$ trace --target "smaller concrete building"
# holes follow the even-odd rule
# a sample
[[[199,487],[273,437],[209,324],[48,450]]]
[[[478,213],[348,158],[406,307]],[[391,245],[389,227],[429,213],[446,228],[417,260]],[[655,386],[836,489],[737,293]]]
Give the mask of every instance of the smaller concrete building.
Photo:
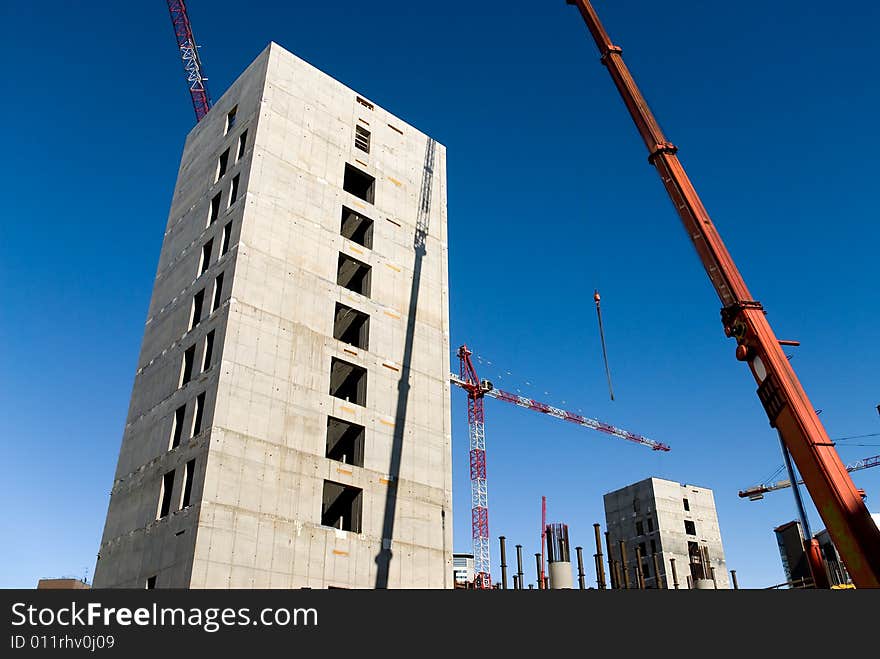
[[[41,578],[38,582],[37,589],[69,589],[73,590],[82,589],[90,589],[91,587],[87,582],[73,577],[61,577],[59,578]]]
[[[453,556],[453,580],[455,588],[466,588],[472,586],[474,579],[474,554],[456,553]]]
[[[728,589],[729,581],[712,489],[656,478],[649,478],[604,495],[608,547],[612,588],[709,588]]]

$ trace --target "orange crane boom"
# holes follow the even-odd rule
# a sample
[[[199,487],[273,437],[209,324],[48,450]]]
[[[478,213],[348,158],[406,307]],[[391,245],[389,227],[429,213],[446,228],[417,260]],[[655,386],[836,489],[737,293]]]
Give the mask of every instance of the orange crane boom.
[[[611,41],[589,0],[566,0],[577,7],[601,54],[601,60],[610,74],[649,152],[649,161],[656,169],[677,211],[722,304],[721,316],[725,334],[736,340],[736,359],[747,362],[758,385],[757,393],[770,421],[790,453],[856,587],[880,587],[880,533],[816,413],[767,320],[762,305],[753,298],[676,154],[678,148],[667,140],[622,58],[622,49]],[[811,565],[821,565],[816,546],[811,553]]]

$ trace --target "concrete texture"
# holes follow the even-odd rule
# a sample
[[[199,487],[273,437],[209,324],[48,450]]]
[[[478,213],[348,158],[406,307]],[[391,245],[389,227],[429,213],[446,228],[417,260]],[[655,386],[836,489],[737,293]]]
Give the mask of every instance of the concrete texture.
[[[272,42],[187,137],[168,220],[94,580],[94,587],[143,587],[155,576],[155,587],[230,588],[452,588],[451,447],[445,147]],[[363,403],[331,396],[331,362],[366,369]],[[338,284],[340,254],[370,266],[368,295],[354,292]],[[337,303],[369,316],[368,330],[349,341],[368,339],[367,350],[341,340]],[[375,179],[373,204],[343,190],[346,163]],[[371,250],[360,233],[343,238],[343,206],[373,221]],[[360,450],[328,449],[328,416],[335,442],[339,428],[362,428]],[[369,154],[355,146],[356,125],[370,133]],[[186,351],[194,347],[192,379],[181,384]],[[191,328],[194,300],[204,290],[201,321]],[[209,332],[213,332],[210,367],[202,370]],[[226,171],[218,180],[218,164],[227,148]],[[237,176],[237,200],[228,203]],[[183,427],[176,447],[175,428]],[[206,242],[213,241],[205,263]]]
[[[712,490],[657,478],[649,478],[604,495],[606,523],[611,549],[612,559],[620,561],[619,541],[623,540],[626,544],[627,554],[625,562],[632,588],[638,587],[636,572],[636,549],[642,548],[642,572],[646,588],[674,588],[670,559],[674,559],[679,588],[729,588],[729,580]],[[709,568],[714,568],[715,584],[711,580],[711,570],[707,570],[704,578],[698,559],[691,559],[692,550],[702,548],[708,552]],[[654,571],[653,554],[658,554],[660,569],[659,582]]]

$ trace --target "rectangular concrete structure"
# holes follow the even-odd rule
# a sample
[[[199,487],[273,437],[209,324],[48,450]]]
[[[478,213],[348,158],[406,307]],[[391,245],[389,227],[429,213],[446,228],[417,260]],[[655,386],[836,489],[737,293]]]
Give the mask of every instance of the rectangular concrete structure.
[[[93,583],[94,587],[177,588],[452,588],[451,445],[445,147],[272,42],[187,136],[167,224]]]
[[[645,588],[674,588],[672,565],[673,558],[680,588],[729,588],[729,581],[712,489],[657,478],[649,478],[604,495],[604,504],[611,560],[621,561],[620,540],[625,542],[626,555],[623,561],[631,588],[638,588],[637,557],[640,552],[642,560],[641,570]],[[659,580],[655,565],[655,554],[659,568]]]

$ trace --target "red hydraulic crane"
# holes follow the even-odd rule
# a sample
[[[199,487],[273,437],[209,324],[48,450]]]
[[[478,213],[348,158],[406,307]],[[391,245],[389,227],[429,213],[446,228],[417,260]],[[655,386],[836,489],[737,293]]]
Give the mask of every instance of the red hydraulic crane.
[[[483,397],[488,396],[539,412],[661,451],[670,451],[669,446],[591,418],[587,418],[537,401],[496,389],[489,380],[480,380],[470,358],[472,352],[464,345],[459,348],[460,370],[458,376],[451,374],[450,381],[468,393],[468,413],[472,507],[472,531],[474,558],[474,588],[486,589],[491,587],[488,517],[488,497],[486,473],[486,454]]]
[[[757,485],[738,492],[738,496],[742,498],[747,498],[752,501],[763,499],[763,495],[770,492],[791,487],[791,482],[788,478],[774,483]],[[863,458],[846,466],[846,471],[849,473],[880,466],[880,455]],[[798,480],[797,484],[801,485],[804,484],[804,480]]]
[[[610,74],[649,152],[649,161],[657,170],[723,306],[721,314],[725,334],[736,340],[736,359],[747,362],[758,386],[757,393],[770,421],[793,459],[856,587],[880,587],[880,533],[826,432],[767,320],[762,305],[753,298],[676,154],[678,148],[667,140],[622,58],[622,49],[611,41],[589,0],[566,0],[578,8],[601,54],[601,61]],[[822,563],[817,542],[807,548],[816,584]]]
[[[192,100],[197,122],[201,120],[208,112],[212,104],[206,84],[207,79],[203,74],[197,46],[194,39],[189,18],[184,0],[167,0],[168,7],[178,46],[183,63]]]

